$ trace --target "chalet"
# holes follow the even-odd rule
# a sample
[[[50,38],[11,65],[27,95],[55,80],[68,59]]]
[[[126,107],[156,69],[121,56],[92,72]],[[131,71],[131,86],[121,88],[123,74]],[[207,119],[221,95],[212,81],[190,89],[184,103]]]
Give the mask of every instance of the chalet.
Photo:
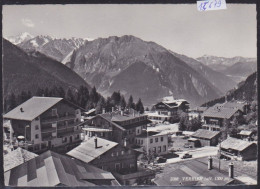
[[[123,146],[115,142],[110,141],[105,139],[96,137],[93,137],[88,140],[84,142],[79,146],[73,149],[66,154],[74,158],[90,164],[102,169],[113,173],[120,183],[124,185],[128,184],[135,183],[137,178],[143,177],[145,179],[149,179],[155,174],[151,171],[139,171],[137,167],[137,157],[139,154],[139,152],[125,146]],[[138,177],[134,177],[134,175],[138,175]]]
[[[143,130],[147,129],[147,124],[151,123],[152,122],[148,119],[146,115],[134,114],[136,113],[130,114],[126,114],[122,111],[118,112],[116,112],[100,114],[91,119],[86,122],[87,126],[86,124],[83,129],[85,133],[88,137],[96,136],[102,138],[116,142],[122,145],[124,145],[125,140],[126,138],[127,146],[131,146],[134,145],[135,141],[134,142],[135,137],[141,134]]]
[[[228,172],[223,170],[219,171],[216,167],[213,167],[213,160],[211,157],[208,159],[208,163],[200,159],[189,160],[176,163],[172,165],[172,171],[163,173],[160,177],[156,177],[153,182],[158,186],[221,186],[237,184],[241,184],[242,183],[234,178],[234,165],[230,163]],[[222,179],[215,179],[220,178]]]
[[[22,136],[25,138],[25,142],[22,146],[30,151],[39,153],[47,150],[48,149],[58,149],[55,147],[65,147],[59,149],[65,149],[77,145],[81,142],[80,136],[82,123],[81,121],[81,108],[61,98],[51,97],[33,97],[4,115],[4,119],[10,120],[11,124],[11,129],[12,133],[10,139],[14,142],[13,136],[19,137]]]
[[[252,139],[254,135],[253,131],[247,130],[241,130],[238,134],[238,135],[240,138],[240,139],[249,141],[252,140]]]
[[[204,123],[202,127],[203,129],[215,131],[220,131],[220,128],[223,127],[225,120],[230,121],[228,122],[232,121],[232,120],[236,114],[242,114],[241,110],[237,108],[225,107],[222,105],[217,104],[214,106],[209,108],[204,112],[202,116],[204,120]]]
[[[208,108],[209,107],[195,107],[197,108],[190,109],[188,114],[189,116],[189,120],[196,118],[197,118],[203,114]]]
[[[148,151],[148,152],[160,155],[167,154],[168,152],[168,134],[158,132],[150,131],[145,131],[140,135],[136,136],[135,140],[135,144],[138,146],[142,147],[144,151]]]
[[[218,131],[211,131],[203,129],[200,129],[191,135],[191,138],[188,139],[188,141],[193,147],[210,146],[216,146],[218,144],[218,140],[220,136],[220,132]]]
[[[111,173],[75,159],[72,159],[66,156],[58,154],[54,152],[50,151],[46,151],[38,156],[11,169],[5,172],[4,171],[5,185],[7,186],[40,187],[49,187],[60,186],[64,187],[87,186],[106,185],[110,186],[119,185],[119,184],[115,178]]]
[[[222,156],[228,159],[247,160],[253,160],[257,158],[257,147],[256,143],[230,137],[227,138],[227,139],[222,142],[221,141],[220,147],[221,151],[220,149],[221,156]]]
[[[150,120],[151,120],[154,122],[162,122],[166,121],[170,122],[172,118],[177,115],[178,111],[182,110],[180,111],[188,112],[189,107],[189,103],[186,100],[182,99],[175,99],[171,96],[167,97],[164,97],[162,101],[154,105],[155,112],[153,112],[147,113],[148,116]]]

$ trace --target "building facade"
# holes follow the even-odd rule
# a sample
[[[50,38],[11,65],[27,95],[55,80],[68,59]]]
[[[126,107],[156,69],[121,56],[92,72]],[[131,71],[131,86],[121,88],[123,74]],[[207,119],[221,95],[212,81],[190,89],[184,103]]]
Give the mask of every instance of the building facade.
[[[149,131],[151,132],[145,132],[135,138],[135,144],[138,146],[142,147],[144,151],[152,153],[159,155],[163,155],[168,153],[168,134],[162,134],[158,132],[153,132]]]
[[[10,120],[13,133],[16,137],[20,136],[24,136],[25,142],[24,147],[30,151],[37,152],[35,153],[45,151],[48,149],[54,149],[63,146],[67,148],[75,146],[81,142],[80,136],[81,130],[81,109],[75,105],[61,98],[45,97],[33,97],[17,107],[4,115],[4,118]]]

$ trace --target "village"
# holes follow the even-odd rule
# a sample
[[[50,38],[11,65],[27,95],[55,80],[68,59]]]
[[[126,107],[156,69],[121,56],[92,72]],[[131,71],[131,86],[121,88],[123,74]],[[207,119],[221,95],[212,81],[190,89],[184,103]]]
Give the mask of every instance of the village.
[[[257,130],[253,130],[240,120],[253,108],[246,102],[234,100],[216,104],[210,107],[202,107],[190,108],[189,102],[184,99],[176,99],[172,96],[164,98],[142,113],[133,109],[116,106],[109,111],[102,109],[102,114],[97,114],[95,109],[86,110],[74,104],[63,98],[34,96],[3,115],[4,121],[3,127],[4,133],[4,169],[5,185],[16,186],[85,186],[106,185],[110,186],[129,185],[186,186],[200,185],[217,186],[241,184],[257,184]],[[257,128],[257,120],[253,126]]]

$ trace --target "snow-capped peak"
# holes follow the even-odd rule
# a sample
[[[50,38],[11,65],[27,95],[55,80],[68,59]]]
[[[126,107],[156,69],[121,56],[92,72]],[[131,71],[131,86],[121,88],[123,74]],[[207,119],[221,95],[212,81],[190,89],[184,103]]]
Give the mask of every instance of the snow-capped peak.
[[[16,36],[12,36],[7,38],[10,42],[16,45],[22,42],[27,41],[35,37],[27,32],[24,32]]]
[[[91,41],[95,40],[92,38],[87,38],[89,37],[85,38],[84,39],[84,40]]]

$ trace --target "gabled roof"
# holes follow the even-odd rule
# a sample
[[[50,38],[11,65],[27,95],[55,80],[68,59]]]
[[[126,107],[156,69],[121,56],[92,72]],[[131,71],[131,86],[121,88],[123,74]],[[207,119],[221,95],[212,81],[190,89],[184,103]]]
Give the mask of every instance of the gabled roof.
[[[15,150],[10,152],[5,155],[4,156],[4,171],[7,171],[13,168],[38,156],[37,154],[33,153],[19,147]]]
[[[236,108],[242,111],[244,111],[244,109],[243,109],[246,104],[241,102],[240,103],[234,102],[225,102],[223,105],[223,107],[230,108]],[[219,103],[218,105],[220,105]]]
[[[200,129],[198,130],[190,136],[193,136],[191,137],[200,138],[211,139],[217,135],[221,133],[218,131],[211,131],[203,129]]]
[[[227,119],[231,118],[236,112],[240,111],[239,109],[235,108],[229,108],[218,106],[215,105],[215,106],[208,108],[203,114],[204,117],[211,117]]]
[[[4,173],[5,179],[5,185],[14,186],[56,186],[60,185],[67,186],[92,186],[96,185],[90,182],[94,180],[99,180],[101,184],[103,180],[109,181],[112,185],[111,181],[115,179],[113,175],[109,172],[107,172],[95,167],[79,161],[54,152],[48,151]]]
[[[81,143],[82,144],[78,146],[67,153],[67,155],[69,155],[84,162],[88,163],[97,158],[101,155],[118,145],[118,143],[107,140],[102,138],[96,137],[97,138],[97,148],[95,148],[95,143],[94,139],[95,137],[93,137],[91,138],[85,142]]]
[[[62,98],[52,97],[36,97],[34,96],[25,102],[15,108],[9,112],[4,115],[3,117],[8,119],[12,119],[23,120],[31,121],[43,113],[56,104],[62,100]],[[20,111],[21,107],[23,110],[23,112]]]
[[[204,162],[197,160],[186,160],[188,161],[184,161],[173,164],[174,168],[172,168],[173,171],[169,173],[165,173],[159,177],[155,178],[154,182],[155,182],[157,186],[193,186],[197,185],[204,186],[223,186],[228,184],[232,182],[234,179],[228,177],[228,173],[227,173],[223,171],[219,172],[218,169],[214,168],[208,171],[208,167],[206,162]],[[217,177],[224,178],[226,179],[210,179],[212,180],[206,179],[210,177],[215,178]],[[183,178],[187,178],[188,179],[183,179]]]
[[[239,139],[234,138],[232,137],[228,137],[227,139],[222,142],[221,143],[221,148],[227,149],[231,149],[239,151],[242,151],[248,147],[252,145],[256,145],[255,143],[246,141]]]
[[[248,136],[252,134],[254,132],[246,130],[241,130],[240,133],[237,134],[242,135],[248,135]]]

